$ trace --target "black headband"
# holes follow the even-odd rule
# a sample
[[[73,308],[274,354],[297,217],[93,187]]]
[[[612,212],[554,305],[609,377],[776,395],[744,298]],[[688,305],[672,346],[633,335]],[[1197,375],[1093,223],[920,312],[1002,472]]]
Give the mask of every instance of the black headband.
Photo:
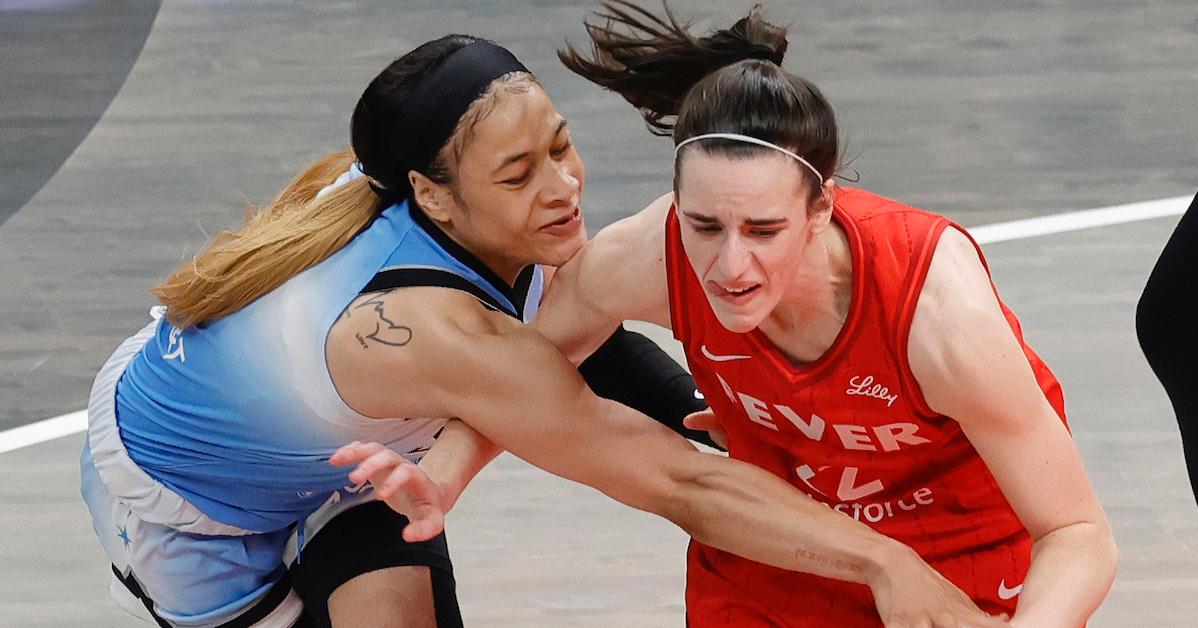
[[[494,80],[508,73],[529,71],[507,49],[487,41],[478,41],[463,47],[452,53],[417,84],[410,92],[401,110],[401,132],[398,138],[403,172],[395,173],[403,180],[407,180],[407,170],[424,172],[444,145],[471,104],[483,94]]]

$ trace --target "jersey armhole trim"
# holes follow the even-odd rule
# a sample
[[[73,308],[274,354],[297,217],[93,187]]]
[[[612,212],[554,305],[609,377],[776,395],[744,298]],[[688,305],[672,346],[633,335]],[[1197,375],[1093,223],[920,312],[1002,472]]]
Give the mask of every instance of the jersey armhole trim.
[[[930,417],[940,416],[926,401],[919,383],[911,369],[909,361],[909,341],[914,317],[938,243],[945,229],[952,224],[946,219],[941,219],[928,231],[918,251],[918,256],[911,268],[909,282],[910,288],[902,304],[897,330],[897,357],[913,404],[918,411]]]
[[[359,295],[405,287],[439,287],[453,289],[468,293],[473,296],[489,309],[503,313],[519,320],[521,315],[512,311],[480,287],[460,276],[446,270],[424,267],[403,267],[383,270],[376,274],[359,293]]]
[[[688,321],[682,305],[688,277],[689,264],[681,244],[680,230],[681,226],[677,216],[675,205],[671,204],[666,218],[665,245],[668,307],[673,337],[685,346],[690,335]]]

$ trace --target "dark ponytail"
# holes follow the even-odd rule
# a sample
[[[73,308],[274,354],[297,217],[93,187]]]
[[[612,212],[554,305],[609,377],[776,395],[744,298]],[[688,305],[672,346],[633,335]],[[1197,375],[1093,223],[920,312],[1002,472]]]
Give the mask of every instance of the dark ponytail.
[[[586,23],[585,27],[592,42],[591,59],[586,58],[571,46],[557,54],[567,68],[589,80],[619,94],[640,110],[652,132],[659,135],[669,135],[674,125],[664,119],[677,115],[689,90],[704,77],[721,68],[745,59],[764,59],[780,65],[787,47],[786,31],[761,20],[758,5],[730,28],[697,38],[689,32],[690,23],[680,23],[666,4],[664,19],[627,0],[602,1],[604,25]],[[620,25],[632,32],[625,33],[616,30]]]
[[[404,162],[404,153],[400,149],[405,140],[402,136],[405,122],[401,113],[410,93],[419,81],[454,52],[481,39],[466,35],[448,35],[438,39],[424,43],[391,63],[368,86],[358,101],[351,119],[351,144],[364,173],[370,177],[372,186],[383,199],[381,210],[411,195],[408,172],[416,167]],[[444,184],[450,181],[449,167],[443,155],[438,155],[431,164],[418,170],[432,181]]]
[[[788,45],[786,29],[765,21],[757,5],[733,25],[698,38],[689,32],[690,22],[680,23],[666,4],[664,19],[628,0],[603,0],[598,15],[604,22],[585,25],[592,44],[589,58],[570,46],[558,54],[564,65],[579,75],[620,95],[639,109],[652,133],[673,136],[675,144],[698,135],[720,132],[747,135],[787,148],[808,160],[825,179],[834,175],[839,167],[840,152],[834,112],[818,89],[806,79],[786,72],[780,67]],[[770,149],[728,140],[708,140],[685,146],[684,153],[695,148],[732,157],[754,156]],[[798,164],[806,179],[814,180],[816,176]],[[815,181],[811,192],[818,193],[820,181]]]
[[[218,234],[194,260],[184,263],[153,292],[167,307],[167,319],[181,329],[232,314],[338,251],[375,220],[380,212],[412,194],[407,173],[415,169],[437,183],[451,182],[450,146],[468,134],[456,132],[457,126],[473,124],[485,112],[492,83],[502,84],[505,89],[519,91],[535,80],[510,53],[495,46],[473,49],[486,58],[458,57],[480,69],[472,77],[476,82],[460,81],[454,94],[467,111],[459,117],[447,114],[439,122],[452,122],[453,136],[445,140],[437,133],[420,145],[429,149],[418,154],[411,150],[413,124],[402,115],[409,100],[421,104],[417,85],[455,52],[483,40],[465,35],[449,35],[422,45],[393,62],[371,82],[355,108],[351,125],[353,151],[343,151],[329,156],[308,168],[268,205],[251,216],[243,228]],[[347,171],[356,158],[368,178],[348,182],[320,197],[317,193]],[[479,82],[487,80],[483,96],[474,97]],[[444,112],[449,99],[440,98],[434,104]]]

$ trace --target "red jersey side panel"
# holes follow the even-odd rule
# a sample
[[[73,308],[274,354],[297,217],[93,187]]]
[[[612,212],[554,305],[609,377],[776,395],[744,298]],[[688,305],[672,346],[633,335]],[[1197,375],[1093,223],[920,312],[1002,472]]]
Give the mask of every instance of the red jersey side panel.
[[[732,334],[718,322],[683,250],[676,213],[668,214],[667,253],[671,318],[676,337],[683,343],[694,378],[728,434],[730,455],[769,470],[819,502],[908,545],[989,612],[1012,612],[1030,560],[1030,538],[1003,496],[989,470],[954,421],[929,410],[907,363],[907,341],[912,317],[937,243],[945,228],[957,228],[946,219],[858,189],[838,190],[833,218],[847,234],[853,258],[853,283],[848,318],[833,346],[815,362],[796,365],[759,332]],[[870,591],[864,586],[769,567],[693,542],[688,555],[687,603],[691,626],[880,626]],[[1056,379],[1024,342],[1015,315],[1002,307],[1053,408],[1064,418],[1063,402]]]

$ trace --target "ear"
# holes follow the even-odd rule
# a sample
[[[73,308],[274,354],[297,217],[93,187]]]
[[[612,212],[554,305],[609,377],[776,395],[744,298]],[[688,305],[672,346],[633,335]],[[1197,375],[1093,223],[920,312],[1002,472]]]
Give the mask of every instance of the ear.
[[[831,220],[832,210],[834,205],[835,191],[836,185],[833,179],[829,178],[821,186],[819,195],[810,208],[808,219],[812,224],[812,233],[821,233],[827,228]]]
[[[451,219],[452,202],[448,187],[433,181],[421,173],[411,169],[408,173],[409,182],[413,192],[413,197],[418,205],[432,221],[439,223],[449,223]]]

